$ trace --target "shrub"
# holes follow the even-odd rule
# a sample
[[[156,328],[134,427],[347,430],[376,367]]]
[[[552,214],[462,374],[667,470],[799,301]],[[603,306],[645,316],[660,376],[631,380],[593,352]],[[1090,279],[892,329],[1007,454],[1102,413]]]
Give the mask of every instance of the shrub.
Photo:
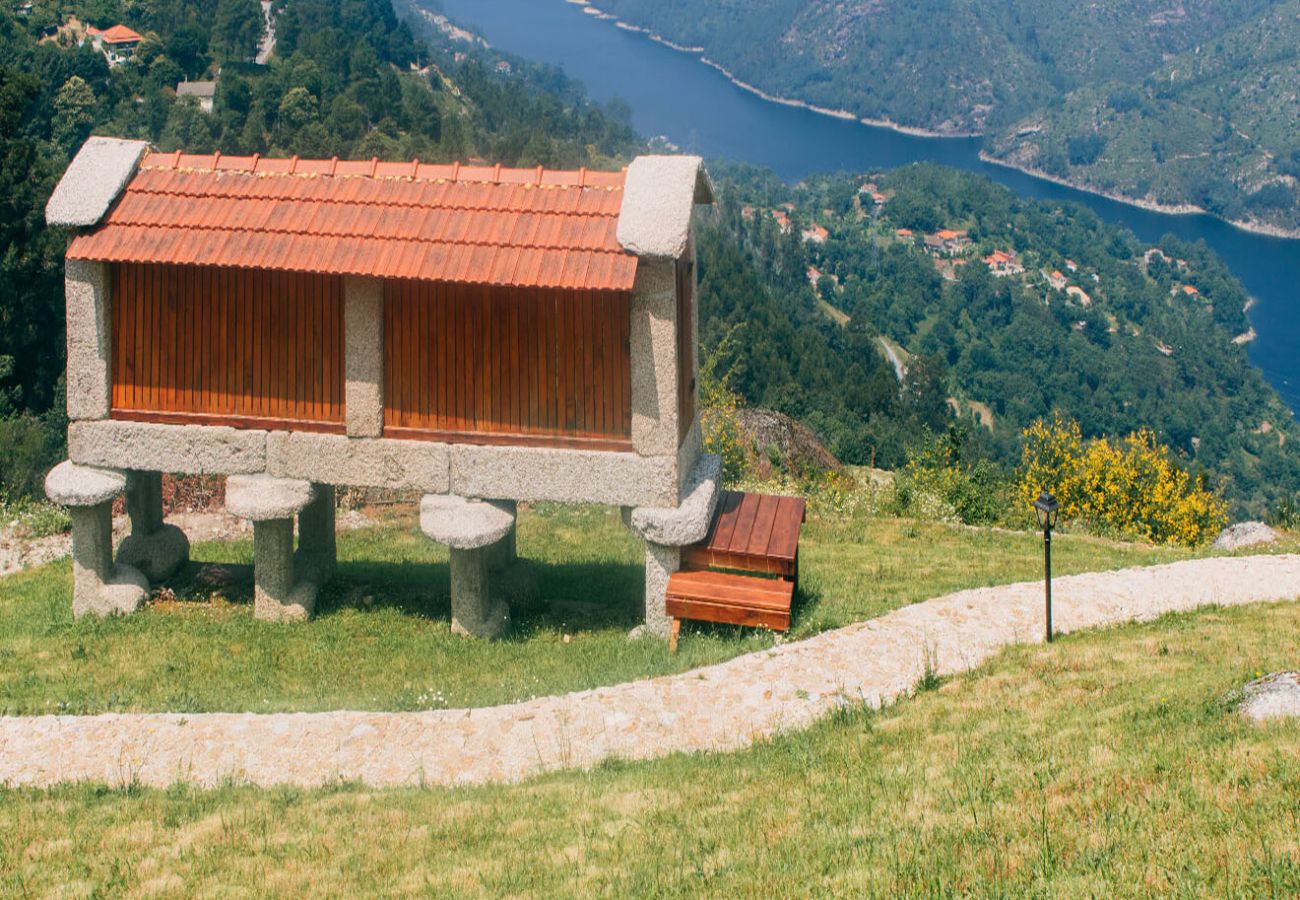
[[[1028,505],[1044,488],[1053,493],[1061,504],[1061,517],[1101,530],[1118,532],[1158,543],[1196,545],[1213,538],[1227,523],[1226,503],[1205,483],[1203,476],[1190,474],[1175,463],[1168,448],[1160,444],[1151,430],[1144,428],[1120,440],[1101,438],[1084,442],[1078,423],[1057,415],[1050,423],[1040,420],[1026,429],[1019,486],[1022,500]]]
[[[914,448],[898,482],[896,500],[900,512],[921,518],[969,524],[989,524],[1005,520],[1012,511],[1012,486],[1005,473],[987,459],[981,459],[970,465],[962,459],[963,436],[960,429],[951,428]]]
[[[29,414],[21,414],[6,418],[0,418],[0,493],[12,499],[43,497],[43,484],[45,475],[64,455],[63,430],[60,425]]]
[[[744,441],[737,414],[742,404],[740,396],[731,385],[731,371],[719,372],[720,361],[728,352],[733,334],[728,334],[702,362],[699,373],[699,414],[704,452],[722,457],[723,482],[732,486],[745,476],[746,460]]]

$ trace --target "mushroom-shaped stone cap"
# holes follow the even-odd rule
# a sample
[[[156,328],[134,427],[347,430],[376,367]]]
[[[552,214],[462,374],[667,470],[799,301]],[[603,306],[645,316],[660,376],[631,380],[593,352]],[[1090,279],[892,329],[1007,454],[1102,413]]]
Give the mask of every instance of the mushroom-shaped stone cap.
[[[515,517],[509,507],[489,501],[469,499],[453,495],[426,495],[421,502],[420,526],[423,532],[434,541],[459,550],[475,549],[491,545],[505,537],[514,525]]]
[[[226,508],[232,515],[256,522],[292,518],[311,502],[316,494],[312,483],[304,480],[279,478],[263,475],[230,475],[226,483]]]
[[[648,507],[633,509],[630,519],[630,527],[647,541],[666,546],[686,546],[702,540],[707,534],[717,502],[722,471],[720,455],[707,454],[700,457],[691,472],[678,508]]]
[[[123,493],[126,486],[126,477],[123,472],[80,465],[65,460],[50,471],[45,480],[45,490],[48,498],[56,504],[72,507],[83,507],[94,506],[111,500]]]

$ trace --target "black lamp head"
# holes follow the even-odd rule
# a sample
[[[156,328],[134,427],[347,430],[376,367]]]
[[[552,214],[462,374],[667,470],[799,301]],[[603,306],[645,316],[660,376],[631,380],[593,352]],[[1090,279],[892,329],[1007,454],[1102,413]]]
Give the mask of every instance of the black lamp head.
[[[1055,497],[1044,489],[1032,504],[1036,511],[1040,525],[1045,529],[1055,528],[1059,512],[1059,504]]]

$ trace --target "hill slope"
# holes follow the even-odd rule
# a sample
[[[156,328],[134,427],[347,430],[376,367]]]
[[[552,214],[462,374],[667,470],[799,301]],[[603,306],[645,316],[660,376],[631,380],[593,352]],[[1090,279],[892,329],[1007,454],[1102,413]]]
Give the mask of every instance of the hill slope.
[[[1119,0],[1086,6],[1058,0],[1011,0],[1005,3],[878,0],[765,0],[755,3],[701,1],[601,0],[600,7],[681,44],[697,47],[740,80],[772,93],[855,115],[948,134],[989,134],[989,151],[1000,160],[1137,200],[1196,206],[1250,227],[1287,232],[1300,230],[1300,198],[1295,179],[1300,170],[1300,132],[1295,128],[1300,46],[1300,4],[1278,0]]]

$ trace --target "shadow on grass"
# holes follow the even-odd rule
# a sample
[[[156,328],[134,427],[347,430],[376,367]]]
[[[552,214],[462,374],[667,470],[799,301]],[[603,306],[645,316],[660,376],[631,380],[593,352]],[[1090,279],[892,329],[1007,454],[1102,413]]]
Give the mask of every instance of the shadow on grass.
[[[540,631],[557,630],[572,633],[634,627],[642,620],[643,567],[606,562],[549,564],[529,559],[536,576],[539,600],[525,608],[512,609],[513,626],[504,640],[524,643]],[[447,621],[451,618],[449,565],[445,562],[363,562],[340,562],[333,577],[322,588],[317,600],[316,619],[323,619],[347,609],[388,610],[436,621]],[[166,584],[179,602],[207,603],[216,595],[231,605],[253,605],[253,570],[252,565],[214,562],[193,562]]]

